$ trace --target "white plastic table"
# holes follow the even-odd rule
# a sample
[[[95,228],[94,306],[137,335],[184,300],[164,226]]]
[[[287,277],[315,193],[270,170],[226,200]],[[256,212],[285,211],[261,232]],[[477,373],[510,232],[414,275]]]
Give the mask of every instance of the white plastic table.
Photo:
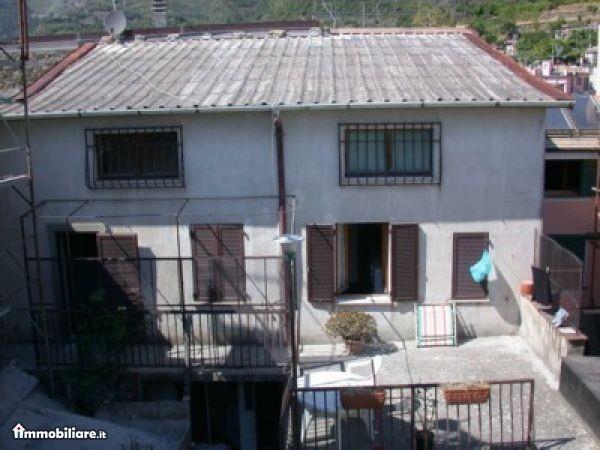
[[[297,383],[298,387],[327,388],[332,387],[331,391],[327,390],[302,393],[302,391],[298,391],[298,401],[304,406],[305,410],[303,417],[301,431],[301,437],[304,442],[306,431],[313,415],[327,415],[336,414],[338,420],[337,427],[337,437],[341,447],[340,420],[342,416],[341,412],[344,411],[341,405],[339,392],[336,388],[341,387],[364,386],[372,386],[374,380],[347,372],[343,372],[323,371],[324,372],[313,372],[298,378]]]
[[[298,378],[297,383],[298,387],[329,388],[360,386],[367,386],[372,385],[372,381],[364,377],[354,374],[346,372],[341,372],[326,371],[322,372],[313,372]],[[301,391],[298,399],[305,407],[315,412],[332,412],[342,408],[339,397],[339,390],[332,390],[330,391],[316,391],[313,396],[313,392],[304,394]]]

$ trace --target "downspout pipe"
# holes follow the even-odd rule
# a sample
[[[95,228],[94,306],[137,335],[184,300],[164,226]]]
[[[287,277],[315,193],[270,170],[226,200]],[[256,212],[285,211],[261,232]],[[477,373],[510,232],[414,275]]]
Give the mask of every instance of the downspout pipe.
[[[283,126],[282,121],[278,114],[276,114],[274,119],[276,151],[278,183],[278,216],[279,232],[281,235],[286,233],[286,200],[285,177],[284,151],[283,130]]]

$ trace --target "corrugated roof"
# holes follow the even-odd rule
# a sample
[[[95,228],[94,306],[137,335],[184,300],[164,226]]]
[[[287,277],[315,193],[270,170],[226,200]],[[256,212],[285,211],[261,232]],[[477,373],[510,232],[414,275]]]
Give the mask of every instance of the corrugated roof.
[[[127,112],[155,112],[173,108],[183,110],[258,109],[312,107],[449,105],[453,106],[540,105],[554,106],[569,99],[549,86],[527,77],[470,33],[464,31],[432,32],[343,33],[326,36],[268,36],[244,35],[240,37],[147,40],[99,45],[66,68],[46,87],[29,98],[31,115]],[[12,104],[5,113],[19,113],[20,107]]]
[[[573,108],[550,109],[546,111],[546,117],[545,128],[550,132],[553,130],[565,130],[569,129],[578,130],[596,130],[600,129],[600,105],[598,99],[592,94],[573,94]]]

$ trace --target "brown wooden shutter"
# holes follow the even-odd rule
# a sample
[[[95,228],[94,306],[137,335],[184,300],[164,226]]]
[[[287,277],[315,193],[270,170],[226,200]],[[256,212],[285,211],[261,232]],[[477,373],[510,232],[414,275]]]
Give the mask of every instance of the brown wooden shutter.
[[[119,300],[128,300],[138,302],[141,293],[141,289],[139,265],[139,257],[137,239],[137,234],[98,234],[97,239],[98,253],[101,263],[101,284],[107,296],[115,297]]]
[[[336,245],[335,226],[331,225],[316,225],[307,227],[308,293],[309,301],[318,302],[330,302],[334,300],[335,288],[335,260],[336,256],[335,251]]]
[[[192,225],[192,250],[194,269],[194,299],[205,302],[216,300],[216,288],[214,272],[215,264],[218,257],[219,239],[219,231],[218,226],[206,225]]]
[[[245,298],[245,278],[244,255],[244,240],[243,227],[240,225],[220,225],[220,252],[219,279],[220,299],[223,301],[243,301]]]
[[[391,225],[391,240],[392,262],[391,285],[392,299],[396,301],[404,301],[402,300],[414,301],[418,300],[418,280],[419,272],[418,268],[419,260],[419,226],[416,224]]]
[[[453,266],[452,299],[482,299],[487,297],[487,282],[478,283],[473,280],[470,273],[470,267],[480,260],[483,252],[487,247],[488,237],[488,233],[454,233],[453,240]]]
[[[200,301],[239,301],[245,299],[244,241],[243,226],[235,224],[229,225],[209,224],[192,226],[192,251],[194,262],[194,297]]]

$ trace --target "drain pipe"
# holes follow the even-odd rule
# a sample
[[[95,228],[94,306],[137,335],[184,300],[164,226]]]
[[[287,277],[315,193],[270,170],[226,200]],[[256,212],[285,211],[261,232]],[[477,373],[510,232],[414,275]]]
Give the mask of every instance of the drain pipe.
[[[278,112],[274,112],[275,139],[276,143],[277,166],[278,182],[278,215],[279,233],[282,235],[286,233],[286,202],[285,179],[284,149],[283,138],[283,125]]]

